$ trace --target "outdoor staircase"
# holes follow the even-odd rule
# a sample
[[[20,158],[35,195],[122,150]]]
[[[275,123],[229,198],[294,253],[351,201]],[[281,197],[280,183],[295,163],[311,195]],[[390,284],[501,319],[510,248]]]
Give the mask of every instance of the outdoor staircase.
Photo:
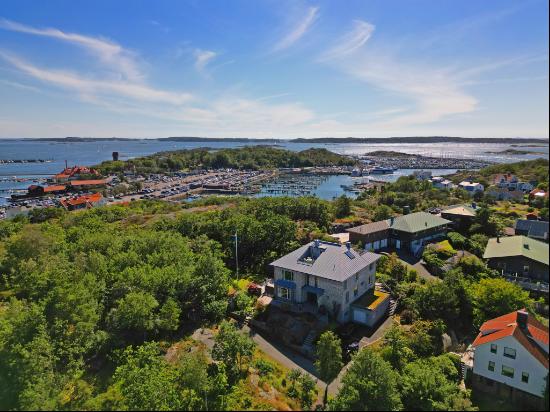
[[[387,293],[390,295],[390,303],[389,303],[387,311],[387,315],[390,317],[394,315],[396,310],[397,310],[398,304],[398,300],[397,300],[392,297],[393,295],[391,291],[388,286],[384,283],[376,283],[376,288],[382,292]]]
[[[302,350],[306,353],[313,354],[314,352],[314,343],[316,335],[316,332],[313,330],[311,330],[306,337],[302,345]]]

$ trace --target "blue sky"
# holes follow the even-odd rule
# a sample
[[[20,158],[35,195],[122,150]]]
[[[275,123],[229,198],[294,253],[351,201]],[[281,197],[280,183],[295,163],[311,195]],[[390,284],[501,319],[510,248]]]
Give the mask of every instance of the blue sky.
[[[91,2],[3,0],[0,17],[0,137],[61,137],[65,136],[132,137],[199,136],[222,137],[371,137],[436,135],[479,137],[548,137],[548,2],[544,0],[519,1],[495,0],[310,1],[252,0],[137,1],[129,0]]]

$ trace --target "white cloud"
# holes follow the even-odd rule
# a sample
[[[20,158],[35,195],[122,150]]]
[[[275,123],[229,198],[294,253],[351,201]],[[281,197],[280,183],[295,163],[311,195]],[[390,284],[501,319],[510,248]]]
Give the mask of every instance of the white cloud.
[[[297,25],[287,34],[274,46],[273,51],[280,51],[288,48],[298,41],[299,39],[303,37],[317,19],[318,17],[319,7],[310,7],[305,15],[301,21],[299,21]]]
[[[212,60],[216,58],[217,54],[216,52],[208,50],[197,49],[194,51],[195,61],[195,66],[196,70],[200,73],[204,73],[206,67]]]
[[[7,30],[40,36],[53,38],[79,46],[100,59],[101,62],[106,64],[121,73],[123,77],[129,80],[136,81],[140,80],[144,77],[138,66],[135,53],[125,49],[118,44],[109,40],[72,33],[66,33],[58,29],[53,28],[39,29],[16,22],[4,19],[0,19],[0,28]]]
[[[72,72],[46,69],[38,67],[26,62],[20,58],[8,53],[0,51],[0,57],[7,61],[22,72],[38,80],[84,94],[94,95],[121,96],[141,101],[156,102],[160,102],[175,105],[180,105],[187,102],[193,98],[189,93],[177,93],[153,88],[143,84],[124,81],[111,81],[107,80],[86,78]]]
[[[328,60],[340,58],[351,54],[360,49],[370,38],[376,27],[371,23],[360,20],[355,20],[353,29],[347,33],[336,42],[336,44],[321,56],[321,60]]]

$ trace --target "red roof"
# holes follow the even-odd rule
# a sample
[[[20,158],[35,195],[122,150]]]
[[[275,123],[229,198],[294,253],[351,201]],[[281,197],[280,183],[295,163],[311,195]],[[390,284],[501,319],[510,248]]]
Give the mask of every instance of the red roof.
[[[101,185],[105,185],[108,181],[104,179],[97,179],[95,180],[74,180],[69,183],[73,186],[82,186],[87,185],[85,186]]]
[[[62,199],[61,202],[62,205],[67,208],[70,206],[76,206],[84,204],[91,206],[95,203],[101,201],[102,197],[101,193],[95,193],[90,195],[85,195],[77,197]]]
[[[53,186],[48,186],[44,187],[44,192],[46,193],[51,192],[62,191],[66,190],[66,186],[62,185],[51,185]]]
[[[548,346],[549,342],[549,333],[548,328],[540,323],[533,315],[529,314],[527,324],[527,331],[518,326],[517,319],[519,311],[513,312],[488,321],[481,326],[479,334],[473,343],[473,346],[478,346],[501,339],[508,336],[512,336],[521,344],[538,360],[547,368],[549,367],[548,356],[537,343],[543,346]]]

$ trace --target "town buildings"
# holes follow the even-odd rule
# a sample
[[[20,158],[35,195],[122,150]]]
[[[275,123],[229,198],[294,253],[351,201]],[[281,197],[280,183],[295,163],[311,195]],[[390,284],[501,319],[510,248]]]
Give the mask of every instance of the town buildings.
[[[94,194],[78,196],[69,197],[61,200],[60,202],[61,206],[70,211],[75,210],[91,208],[95,206],[101,205],[105,203],[105,201],[101,193],[94,193]]]
[[[549,330],[525,310],[519,310],[487,321],[480,327],[480,331],[472,345],[474,352],[472,384],[474,388],[499,396],[503,396],[519,402],[524,405],[539,408],[543,405],[543,394],[546,387],[546,379],[548,375],[549,362],[548,358]]]
[[[278,259],[270,264],[274,269],[275,296],[272,304],[286,305],[291,310],[318,312],[323,311],[328,313],[340,323],[352,321],[370,326],[374,325],[386,314],[390,299],[389,295],[375,290],[375,281],[376,265],[380,255],[369,252],[359,253],[351,247],[350,243],[344,244],[315,240]]]

